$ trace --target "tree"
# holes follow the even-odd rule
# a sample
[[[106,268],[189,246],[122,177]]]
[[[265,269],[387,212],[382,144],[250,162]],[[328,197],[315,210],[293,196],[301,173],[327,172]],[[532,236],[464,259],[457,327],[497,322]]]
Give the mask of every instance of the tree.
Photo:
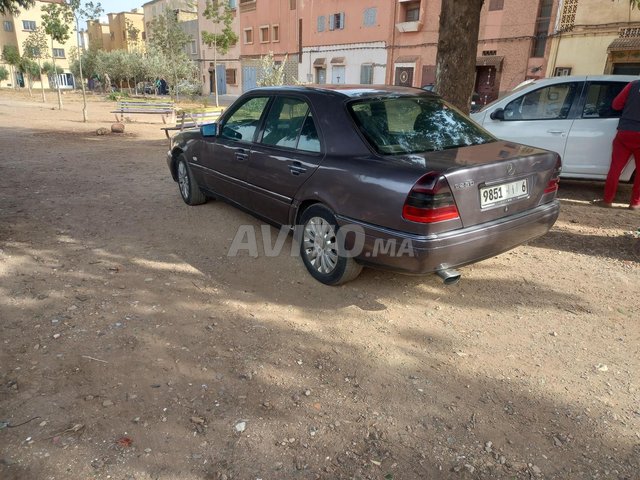
[[[45,31],[51,38],[52,58],[54,70],[58,70],[55,67],[54,40],[63,46],[70,37],[71,25],[74,19],[72,12],[66,4],[52,3],[42,7],[42,20]],[[58,98],[58,104],[60,111],[63,108],[60,87],[60,83],[56,75],[54,76]]]
[[[83,8],[81,5],[80,0],[66,0],[66,6],[71,11],[75,21],[75,25],[76,35],[79,36],[79,24],[80,18],[88,18],[95,21],[103,12],[103,10],[100,3],[86,2]],[[78,55],[79,75],[83,98],[83,121],[87,122],[88,118],[87,113],[86,91],[84,83],[83,67],[82,62],[82,55]]]
[[[190,42],[191,38],[180,26],[178,21],[176,12],[167,8],[163,14],[153,19],[149,27],[150,33],[150,45],[162,53],[167,60],[170,67],[170,76],[172,80],[176,101],[178,98],[178,86],[180,79],[193,78],[194,65],[192,61],[186,53],[185,48]]]
[[[219,106],[218,90],[217,85],[217,54],[225,55],[233,45],[237,44],[238,38],[232,27],[233,18],[233,11],[226,2],[221,2],[217,0],[207,0],[203,16],[212,22],[214,27],[214,32],[202,31],[201,34],[203,42],[210,47],[214,47],[214,70],[215,80],[214,84],[215,100],[216,106]],[[220,24],[222,27],[220,33],[216,33]]]
[[[34,0],[0,0],[0,15],[9,14],[15,14],[19,13],[19,8],[30,8],[35,4]]]
[[[257,86],[279,86],[284,84],[284,79],[285,75],[284,71],[288,56],[285,56],[284,60],[279,64],[277,64],[272,53],[270,51],[268,55],[261,57],[260,62],[260,67],[259,78],[257,81]]]
[[[4,66],[0,66],[0,82],[5,81],[9,78],[9,72]]]
[[[18,70],[26,77],[26,81],[30,97],[32,96],[32,89],[33,79],[40,77],[40,68],[38,64],[33,60],[25,56],[23,56],[19,65]]]
[[[1,59],[11,67],[11,71],[12,83],[14,84],[14,88],[17,89],[17,84],[16,71],[19,66],[21,61],[21,57],[19,51],[17,47],[13,45],[5,45],[2,50]]]
[[[42,61],[47,55],[48,42],[47,35],[43,27],[41,26],[34,31],[30,33],[28,37],[24,40],[23,45],[24,56],[37,62],[40,70],[39,74],[40,78],[42,101],[46,103],[46,97],[44,87],[44,83],[42,75]]]

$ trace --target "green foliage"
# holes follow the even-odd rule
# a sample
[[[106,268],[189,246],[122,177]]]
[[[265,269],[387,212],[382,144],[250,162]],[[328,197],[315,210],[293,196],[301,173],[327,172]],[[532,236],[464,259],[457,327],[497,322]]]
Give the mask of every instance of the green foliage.
[[[74,17],[73,12],[67,4],[50,3],[42,7],[42,21],[46,34],[50,36],[53,40],[63,45],[70,38],[72,26],[74,22]]]
[[[207,0],[203,16],[210,21],[216,26],[222,25],[221,33],[214,33],[206,31],[201,32],[203,42],[210,47],[215,47],[218,52],[222,55],[226,54],[232,46],[236,44],[238,40],[238,36],[234,31],[232,26],[233,18],[233,10],[229,7],[227,2]]]
[[[35,4],[34,0],[0,0],[0,15],[7,14],[15,14],[19,13],[19,8],[30,8]]]
[[[4,62],[14,67],[20,66],[21,57],[17,46],[11,45],[5,45],[2,50],[2,54],[1,57]]]
[[[167,57],[171,59],[177,57],[185,51],[185,47],[190,43],[191,39],[189,35],[181,28],[177,20],[177,17],[174,11],[170,9],[166,9],[164,13],[154,18],[149,25],[149,42],[150,46],[161,52]]]
[[[273,52],[269,52],[268,55],[261,57],[257,83],[258,86],[279,86],[284,84],[284,70],[288,58],[286,55],[282,62],[278,65],[274,59]]]
[[[65,71],[60,67],[56,65],[54,69],[54,67],[53,63],[49,62],[44,62],[42,66],[42,72],[49,75],[54,73],[54,70],[57,74],[61,74]]]
[[[9,77],[9,71],[4,66],[0,66],[0,81],[6,81]]]
[[[24,56],[31,59],[39,59],[46,58],[48,54],[48,39],[44,28],[41,26],[34,31],[30,33],[23,43]]]
[[[40,76],[40,67],[36,62],[29,58],[23,57],[19,65],[18,66],[18,70],[31,78],[36,78]]]
[[[106,99],[110,101],[117,101],[123,98],[129,98],[129,94],[126,92],[118,92],[114,91],[112,92],[106,96]]]

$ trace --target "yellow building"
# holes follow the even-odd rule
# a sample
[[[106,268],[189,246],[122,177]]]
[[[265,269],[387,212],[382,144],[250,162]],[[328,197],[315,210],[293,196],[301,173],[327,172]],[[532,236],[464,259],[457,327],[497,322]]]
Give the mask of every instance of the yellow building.
[[[108,23],[102,23],[97,20],[89,20],[87,23],[87,30],[90,50],[98,50],[111,51],[111,43],[110,32]]]
[[[628,0],[605,1],[601,0],[561,0],[555,33],[553,37],[549,61],[548,76],[600,74],[640,74],[640,10],[632,9]]]
[[[110,13],[106,16],[108,17],[110,41],[109,50],[124,50],[130,52],[144,50],[145,35],[144,14],[135,9],[130,12]]]
[[[19,13],[15,15],[8,13],[0,16],[1,25],[0,30],[0,52],[6,44],[16,46],[21,56],[24,54],[23,43],[32,32],[42,25],[42,7],[50,3],[62,3],[62,0],[37,0],[32,8],[26,9],[20,9]],[[53,49],[56,65],[63,69],[63,73],[58,75],[61,88],[70,89],[74,87],[74,79],[69,69],[72,50],[77,49],[77,39],[75,24],[70,25],[71,33],[70,37],[64,45],[54,42]],[[0,82],[0,87],[26,86],[26,81],[21,74],[17,73],[14,78],[10,78],[6,81]],[[44,61],[52,62],[52,51],[50,42]],[[49,79],[43,76],[44,87],[49,88]],[[34,82],[33,88],[40,88],[40,80]],[[4,66],[11,72],[11,68],[0,60],[0,65]]]

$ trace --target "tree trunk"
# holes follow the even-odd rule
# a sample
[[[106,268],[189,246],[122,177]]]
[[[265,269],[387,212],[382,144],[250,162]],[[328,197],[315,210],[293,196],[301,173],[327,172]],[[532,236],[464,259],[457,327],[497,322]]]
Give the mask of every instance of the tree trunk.
[[[483,4],[483,0],[442,0],[441,14],[440,14],[438,47],[436,63],[436,90],[441,96],[464,112],[469,114],[471,97],[474,88],[476,60],[481,9]]]
[[[60,110],[64,109],[63,108],[59,78],[58,80],[57,68],[55,60],[55,55],[53,55],[53,37],[51,43],[52,47],[52,51],[53,71],[53,76],[56,86],[57,93],[58,99],[58,105]]]
[[[40,74],[40,81],[41,87],[42,99],[43,103],[46,103],[46,99],[44,86],[44,82],[42,70],[41,60],[42,59],[38,58],[38,62]]]
[[[28,74],[26,75],[27,85],[30,98],[31,97],[33,97],[32,90],[32,78],[30,74]]]

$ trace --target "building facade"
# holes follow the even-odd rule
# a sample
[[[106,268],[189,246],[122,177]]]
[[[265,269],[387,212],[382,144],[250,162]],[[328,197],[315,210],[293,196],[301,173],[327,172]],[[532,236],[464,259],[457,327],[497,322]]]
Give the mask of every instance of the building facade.
[[[123,50],[129,52],[138,52],[144,50],[144,46],[146,37],[145,29],[144,14],[136,9],[129,12],[111,13],[107,14],[109,27],[110,43],[109,41],[110,50]]]
[[[103,23],[98,20],[87,20],[87,29],[89,49],[94,50],[98,50],[111,51],[111,40],[109,27],[109,23]]]
[[[640,10],[631,8],[628,0],[623,0],[612,2],[603,2],[596,0],[561,0],[550,55],[549,76],[577,74],[629,74],[636,75],[640,74]]]
[[[220,95],[228,94],[235,95],[242,93],[242,66],[240,58],[241,41],[240,26],[240,19],[237,0],[230,0],[228,4],[233,14],[232,28],[238,37],[238,42],[230,48],[226,54],[222,55],[212,46],[204,44],[201,37],[201,32],[219,33],[224,26],[215,24],[204,17],[204,11],[206,7],[206,0],[198,0],[198,24],[199,36],[198,41],[200,52],[198,59],[202,84],[202,95],[208,95],[213,94],[217,91]]]
[[[372,0],[365,2],[345,2],[338,0],[308,0],[301,2],[301,15],[303,19],[302,40],[302,57],[299,67],[299,80],[304,83],[363,84],[384,84],[386,79],[387,45],[390,27],[390,17],[395,3],[384,0]]]
[[[17,15],[10,14],[0,15],[0,21],[3,25],[0,29],[0,51],[7,45],[17,46],[20,56],[24,55],[23,43],[33,31],[42,26],[42,7],[50,3],[62,3],[62,0],[37,0],[32,8],[26,9],[21,9]],[[56,80],[62,89],[70,89],[75,87],[75,80],[69,69],[71,60],[70,55],[71,51],[78,46],[75,24],[70,25],[71,34],[68,40],[63,44],[55,42],[47,50],[43,62],[53,62],[52,56],[55,57],[56,66],[63,69],[63,73],[48,78],[43,75],[44,88],[54,88]],[[6,67],[12,75],[9,79],[0,83],[0,87],[26,86],[26,80],[22,74],[14,71],[9,65],[3,64],[0,59],[0,64]],[[33,85],[34,88],[41,88],[40,80],[36,80]]]

